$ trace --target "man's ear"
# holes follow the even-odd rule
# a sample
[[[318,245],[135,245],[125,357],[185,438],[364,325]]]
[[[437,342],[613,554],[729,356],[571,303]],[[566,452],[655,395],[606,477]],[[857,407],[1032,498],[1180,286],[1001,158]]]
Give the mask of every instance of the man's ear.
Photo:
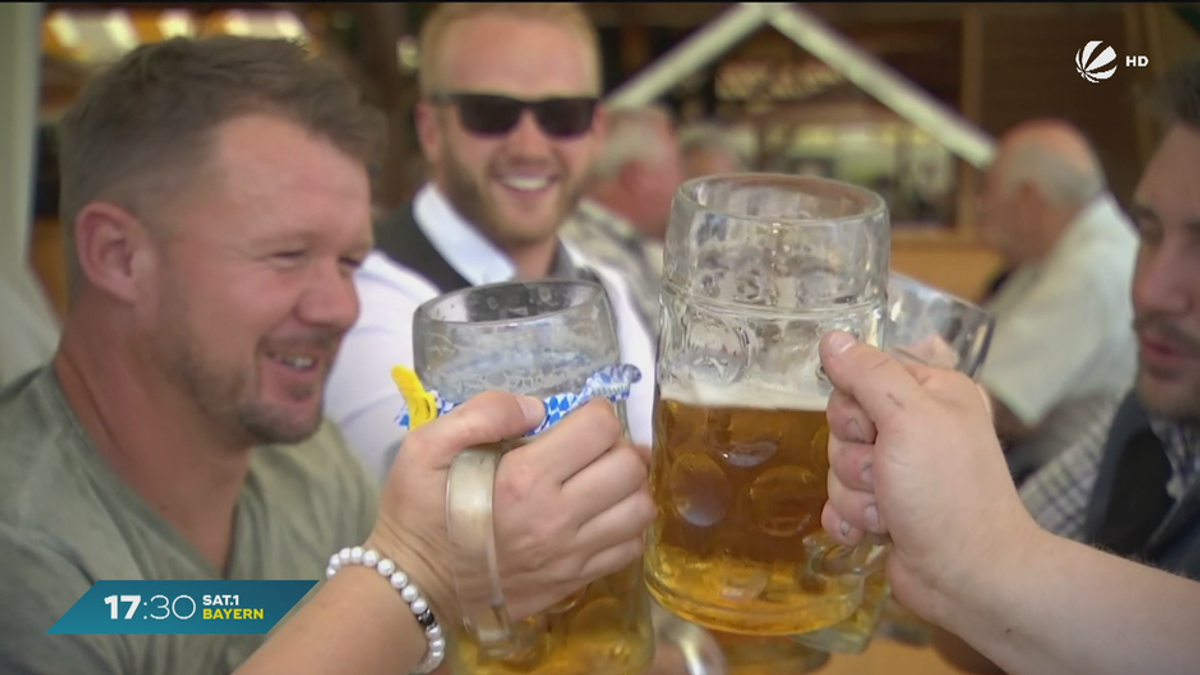
[[[1042,194],[1036,185],[1031,181],[1026,180],[1020,182],[1016,189],[1018,197],[1023,201],[1042,201]]]
[[[1047,204],[1041,189],[1031,181],[1022,181],[1015,189],[1015,195],[1022,221],[1021,226],[1031,230],[1036,227],[1036,220],[1041,218]]]
[[[111,203],[98,201],[89,203],[80,211],[75,220],[75,251],[80,267],[81,274],[89,284],[120,300],[132,303],[137,299],[141,278],[157,266],[157,254],[149,233],[138,218],[125,209]]]
[[[617,180],[622,189],[626,192],[632,194],[637,194],[641,187],[645,182],[645,177],[644,175],[646,168],[642,162],[634,159],[630,159],[623,164],[618,171],[617,176]]]
[[[597,104],[594,114],[591,133],[596,144],[596,150],[597,154],[607,139],[608,129],[608,117],[607,106],[602,102]]]
[[[424,100],[417,103],[414,115],[418,139],[424,156],[429,164],[440,165],[443,141],[442,136],[442,130],[436,118],[438,111],[432,104]]]

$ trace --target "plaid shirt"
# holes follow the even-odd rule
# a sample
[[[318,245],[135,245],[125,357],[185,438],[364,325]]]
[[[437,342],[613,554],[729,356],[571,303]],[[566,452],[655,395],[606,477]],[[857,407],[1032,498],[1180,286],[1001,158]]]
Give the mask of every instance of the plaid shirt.
[[[1097,479],[1112,415],[1097,420],[1084,430],[1077,442],[1027,479],[1020,488],[1021,499],[1038,524],[1051,533],[1078,541],[1083,539],[1087,509]],[[1166,489],[1169,495],[1177,501],[1195,486],[1200,474],[1200,429],[1160,419],[1153,419],[1150,426],[1164,446],[1164,450],[1172,469]]]
[[[1054,534],[1077,541],[1083,538],[1087,508],[1098,474],[1105,443],[1116,407],[1109,414],[1094,418],[1092,423],[1084,427],[1077,441],[1023,481],[1019,491],[1021,499],[1038,524],[1044,529]]]
[[[1168,495],[1178,501],[1194,487],[1200,471],[1200,429],[1189,425],[1182,425],[1159,419],[1153,419],[1150,424],[1154,432],[1164,444],[1164,451],[1172,468],[1171,476],[1166,487]]]
[[[657,335],[661,273],[661,250],[633,227],[628,221],[591,200],[584,198],[559,231],[560,237],[585,258],[595,260],[621,274],[628,282],[634,294],[639,313],[652,335]]]

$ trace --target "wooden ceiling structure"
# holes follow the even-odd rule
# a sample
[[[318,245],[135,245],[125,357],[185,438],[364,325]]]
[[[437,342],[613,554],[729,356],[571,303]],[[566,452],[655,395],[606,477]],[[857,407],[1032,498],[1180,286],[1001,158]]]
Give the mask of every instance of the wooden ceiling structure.
[[[1181,51],[1161,45],[1190,44],[1164,16],[1172,6],[1155,3],[1109,3],[817,2],[800,6],[925,92],[995,136],[1024,117],[1050,114],[1074,121],[1093,137],[1110,167],[1119,194],[1130,191],[1139,165],[1153,143],[1153,134],[1145,128],[1134,130],[1135,106],[1127,92],[1134,84],[1150,79]],[[358,53],[331,49],[377,104],[392,113],[397,151],[412,151],[409,112],[414,97],[412,76],[397,66],[396,47],[399,38],[413,34],[421,16],[433,3],[48,3],[47,11],[89,12],[119,9],[141,12],[184,10],[202,17],[230,11],[294,11],[319,40],[336,41],[323,17],[351,14],[358,25]],[[606,72],[610,90],[636,75],[665,53],[738,3],[646,3],[584,2],[607,44],[617,52]],[[711,82],[723,76],[725,85],[762,65],[780,71],[820,66],[820,61],[769,26],[733,46],[703,75]],[[1101,87],[1084,83],[1069,64],[1081,41],[1106,39],[1122,53],[1149,53],[1151,67],[1140,73],[1127,68]],[[60,55],[49,54],[42,99],[56,104],[69,100],[73,86],[86,72]],[[790,90],[785,77],[775,91],[802,101],[807,92]],[[402,198],[407,190],[400,188],[394,198]]]

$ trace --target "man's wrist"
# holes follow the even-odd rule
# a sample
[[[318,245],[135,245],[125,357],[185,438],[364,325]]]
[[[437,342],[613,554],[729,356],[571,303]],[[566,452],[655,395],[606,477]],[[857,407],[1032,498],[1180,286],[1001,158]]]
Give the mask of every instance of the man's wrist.
[[[400,633],[410,646],[418,648],[424,643],[424,656],[414,673],[430,673],[442,663],[446,650],[446,639],[433,607],[425,592],[404,569],[421,569],[414,565],[403,565],[375,547],[379,543],[368,540],[365,546],[346,547],[332,556],[325,574],[331,579],[343,571],[356,570],[359,577],[364,573],[378,577],[375,589],[388,588],[393,599],[388,601],[382,599],[378,590],[372,590],[370,604],[379,606],[379,613],[390,615],[386,622],[394,624],[398,621],[409,630]],[[412,653],[414,649],[405,649],[403,653]],[[402,615],[398,620],[395,616],[397,611]],[[415,637],[418,642],[415,646],[411,644]],[[365,592],[359,581],[360,592]],[[417,628],[416,634],[411,630]]]
[[[339,569],[335,575],[326,582],[325,588],[332,596],[330,601],[352,610],[355,616],[369,616],[372,629],[389,636],[388,645],[392,654],[402,660],[396,662],[397,672],[406,673],[415,671],[427,653],[428,639],[423,628],[418,622],[409,605],[376,569],[362,565],[345,565]]]
[[[394,562],[398,571],[402,571],[427,600],[439,624],[446,628],[453,626],[459,621],[458,603],[450,584],[439,571],[437,566],[415,547],[403,543],[404,537],[400,536],[391,528],[381,522],[368,538],[363,547],[377,549],[381,554]]]
[[[1019,575],[1026,562],[1047,555],[1046,549],[1053,544],[1053,537],[1022,512],[1015,518],[996,519],[1004,524],[999,527],[979,528],[978,538],[964,546],[955,570],[945,575],[944,583],[936,584],[933,622],[965,637],[971,627],[986,623],[997,605],[1014,585],[1020,585]]]

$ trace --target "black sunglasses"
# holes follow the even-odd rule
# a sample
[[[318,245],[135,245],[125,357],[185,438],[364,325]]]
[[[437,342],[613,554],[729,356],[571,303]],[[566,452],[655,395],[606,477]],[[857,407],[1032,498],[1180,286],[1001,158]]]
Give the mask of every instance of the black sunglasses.
[[[535,101],[526,101],[499,95],[467,93],[436,94],[432,99],[434,103],[452,104],[457,107],[461,124],[469,132],[483,136],[500,136],[510,133],[517,125],[525,108],[531,109],[541,130],[552,138],[571,138],[584,134],[591,128],[598,99],[594,97],[565,97],[551,98]]]

